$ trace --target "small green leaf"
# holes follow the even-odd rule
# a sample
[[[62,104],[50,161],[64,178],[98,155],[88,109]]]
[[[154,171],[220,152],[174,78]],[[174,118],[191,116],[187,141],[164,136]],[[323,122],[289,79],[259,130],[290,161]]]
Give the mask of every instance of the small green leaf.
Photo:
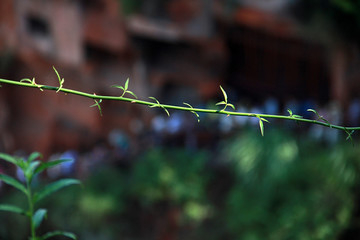
[[[346,131],[346,132],[348,135],[347,139],[345,140],[350,140],[348,139],[353,137],[352,136],[355,131],[356,130],[352,130],[351,132]]]
[[[328,122],[330,121],[327,120],[322,116],[318,114],[318,112],[312,109],[307,109],[307,111],[315,113],[317,115],[318,119],[322,120],[326,123],[329,124],[330,128],[333,126]]]
[[[220,88],[223,94],[225,102],[227,103],[227,95],[225,91],[222,87],[221,85]]]
[[[155,103],[148,107],[151,107],[149,108],[159,107],[163,109],[167,114],[169,117],[170,115],[170,114],[168,110],[162,105],[160,103],[155,97],[148,97],[151,99],[155,101],[156,101],[157,104],[155,104]]]
[[[226,105],[228,104],[224,101],[222,101],[215,104],[216,105]]]
[[[125,83],[124,88],[123,86],[113,85],[112,87],[118,88],[122,90],[123,92],[121,96],[122,97],[127,93],[131,94],[133,97],[137,98],[137,97],[133,92],[128,90],[129,83],[129,79],[128,77]]]
[[[34,86],[36,86],[42,91],[43,91],[42,87],[43,87],[42,85],[38,85],[35,80],[35,79],[34,77],[31,81],[29,78],[25,78],[25,79],[20,80],[20,82],[26,82]]]
[[[318,114],[316,110],[312,109],[307,109],[307,111],[312,112],[316,114]]]
[[[130,94],[136,98],[137,100],[137,96],[131,91],[127,90],[126,92]]]
[[[25,159],[19,158],[18,161],[17,166],[23,170],[24,171],[25,171],[29,164],[29,162],[25,161],[23,160]]]
[[[126,91],[128,89],[129,79],[128,77],[127,79],[124,86],[124,90]]]
[[[25,169],[24,174],[29,183],[31,183],[32,179],[34,175],[35,169],[39,166],[41,162],[39,161],[34,161],[30,163],[29,166]]]
[[[38,209],[35,213],[33,217],[32,217],[35,229],[39,227],[44,218],[46,218],[47,212],[47,210],[45,209]]]
[[[165,112],[167,113],[168,117],[170,117],[170,114],[168,110],[164,107],[162,107]]]
[[[60,160],[55,160],[46,162],[42,162],[39,167],[35,170],[34,174],[37,174],[49,168],[56,166],[65,162],[72,161],[71,159],[62,159]]]
[[[355,131],[356,130],[352,130],[351,132],[346,128],[344,128],[345,133],[348,135],[346,139],[347,142],[349,139],[354,147],[353,139],[352,136]]]
[[[227,106],[229,106],[234,109],[232,110],[235,110],[235,108],[233,104],[228,103]]]
[[[199,121],[200,123],[200,117],[198,113],[194,111],[189,111],[192,113],[195,115],[196,115],[198,123]],[[187,106],[192,109],[194,108],[189,104],[185,102],[182,103]]]
[[[267,119],[259,117],[261,118],[259,119],[268,123],[270,123]]]
[[[191,111],[192,113],[196,115],[197,119],[198,124],[200,121],[200,117],[198,113],[194,111]]]
[[[45,197],[67,186],[76,184],[80,184],[82,183],[78,180],[74,179],[61,179],[57,181],[49,184],[43,188],[40,192],[34,194],[34,202],[37,202],[41,200]]]
[[[0,174],[0,180],[4,181],[6,184],[10,185],[26,194],[27,194],[27,188],[26,190],[25,186],[15,179],[11,177],[6,175]]]
[[[25,78],[19,81],[22,82],[27,82],[31,84],[32,84],[32,80],[28,79],[30,78]]]
[[[347,135],[346,141],[350,140],[352,143],[352,137],[351,133],[348,133],[347,131],[348,137]]]
[[[77,238],[75,234],[69,232],[59,231],[55,231],[53,232],[49,232],[45,234],[41,237],[41,240],[45,240],[52,237],[59,236],[63,236],[71,239],[76,240]]]
[[[60,82],[60,78],[61,79],[59,74],[55,67],[53,65],[53,70],[54,70],[58,78],[59,82]]]
[[[28,158],[28,161],[31,162],[36,159],[38,158],[42,158],[42,154],[38,152],[33,152],[33,154],[32,152]]]
[[[0,153],[0,159],[2,159],[17,166],[18,166],[18,161],[19,161],[17,157],[14,157],[10,155],[4,153]]]
[[[264,131],[263,120],[262,122],[261,118],[259,118],[259,125],[262,137],[263,135],[264,137]]]
[[[94,99],[95,103],[96,104],[94,104],[89,107],[93,107],[97,106],[100,114],[101,117],[102,115],[102,110],[100,104],[102,101],[102,99],[101,99],[98,101]]]
[[[118,88],[124,91],[125,91],[124,87],[117,85],[113,85],[110,87]]]
[[[64,80],[64,78],[61,79],[61,78],[58,72],[54,66],[53,65],[53,70],[54,70],[58,78],[59,83],[59,87],[56,92],[59,92],[63,86]]]
[[[321,117],[316,110],[312,109],[307,109],[308,112],[312,112],[316,114],[319,119],[321,119]]]
[[[287,111],[289,112],[290,116],[290,117],[295,118],[304,118],[302,116],[293,114],[292,110],[288,109]]]
[[[183,103],[183,104],[191,108],[192,109],[194,108],[188,103],[184,102]]]
[[[159,104],[160,104],[158,100],[154,97],[148,97],[151,99],[155,101]]]
[[[16,206],[7,204],[0,204],[0,211],[6,211],[15,213],[23,215],[26,215],[26,211]]]

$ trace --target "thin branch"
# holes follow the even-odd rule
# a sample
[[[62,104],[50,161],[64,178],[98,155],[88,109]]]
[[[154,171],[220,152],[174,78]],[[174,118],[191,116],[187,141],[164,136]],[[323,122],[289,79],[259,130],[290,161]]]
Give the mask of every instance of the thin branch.
[[[97,95],[84,92],[76,90],[65,88],[61,86],[57,87],[47,85],[35,85],[29,82],[21,82],[12,80],[2,79],[0,77],[0,83],[25,87],[34,88],[39,88],[39,86],[44,90],[62,92],[68,94],[76,95],[95,100],[111,100],[118,101],[127,102],[154,107],[154,106],[169,110],[175,110],[200,113],[215,114],[223,114],[231,116],[248,117],[253,117],[265,119],[278,119],[294,121],[307,123],[314,124],[336,129],[341,130],[347,133],[354,131],[360,130],[360,127],[347,127],[339,125],[335,125],[322,121],[325,120],[321,118],[318,120],[308,119],[292,114],[286,116],[284,115],[280,115],[264,114],[254,113],[240,112],[228,111],[225,109],[220,110],[216,109],[194,108],[190,106],[183,106],[171,105],[156,103],[149,101],[142,100],[121,96]]]

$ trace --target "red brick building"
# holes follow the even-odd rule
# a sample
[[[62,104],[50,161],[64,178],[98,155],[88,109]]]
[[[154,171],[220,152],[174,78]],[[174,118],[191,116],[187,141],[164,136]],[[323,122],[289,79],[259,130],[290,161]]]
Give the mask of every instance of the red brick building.
[[[110,85],[121,84],[130,76],[130,88],[141,98],[156,96],[163,101],[180,104],[185,100],[194,103],[204,102],[219,96],[219,84],[225,85],[238,95],[261,101],[261,97],[271,95],[284,102],[289,95],[301,98],[315,98],[323,103],[333,99],[347,103],[351,89],[347,89],[345,74],[348,64],[343,51],[335,52],[340,57],[329,58],[330,51],[317,41],[309,41],[300,34],[297,23],[286,14],[287,1],[276,1],[277,5],[268,5],[263,1],[245,1],[242,8],[227,8],[226,1],[217,0],[211,1],[202,0],[140,1],[134,13],[124,17],[118,0],[54,0],[50,1],[30,0],[2,0],[0,4],[0,77],[18,80],[35,77],[37,82],[49,85],[58,85],[53,65],[66,80],[64,86],[92,93],[115,95],[120,93]],[[79,97],[12,86],[3,86],[0,90],[0,151],[23,149],[29,151],[37,150],[45,153],[60,150],[90,146],[100,137],[104,137],[112,128],[122,128],[131,135],[140,130],[131,127],[134,120],[143,121],[146,127],[151,114],[147,108],[123,103],[106,102],[102,103],[104,116],[100,116],[96,108],[89,108],[93,101]]]

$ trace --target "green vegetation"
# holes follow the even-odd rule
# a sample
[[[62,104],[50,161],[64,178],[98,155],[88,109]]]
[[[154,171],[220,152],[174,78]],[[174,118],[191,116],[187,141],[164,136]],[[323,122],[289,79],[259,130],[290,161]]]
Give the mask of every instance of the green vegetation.
[[[314,109],[308,109],[317,120],[303,118],[289,109],[289,115],[273,115],[269,114],[237,112],[234,105],[229,102],[225,90],[220,87],[224,100],[217,103],[222,109],[209,109],[193,108],[189,103],[184,103],[185,107],[160,103],[156,98],[150,97],[151,101],[139,100],[133,92],[129,90],[129,80],[122,86],[118,85],[112,86],[121,90],[120,96],[102,96],[65,88],[63,79],[54,67],[59,83],[59,87],[37,84],[35,78],[18,81],[0,79],[1,83],[53,91],[81,96],[96,101],[91,107],[97,107],[102,115],[101,103],[108,100],[123,101],[162,109],[170,117],[170,110],[188,111],[192,113],[200,120],[199,113],[258,118],[261,135],[244,129],[241,134],[222,141],[216,149],[210,149],[199,152],[186,149],[166,149],[158,148],[146,150],[125,169],[106,166],[99,166],[85,182],[86,189],[81,192],[72,189],[55,198],[50,198],[52,193],[69,185],[80,183],[76,179],[61,179],[37,190],[34,179],[43,171],[67,161],[63,160],[44,162],[35,160],[40,157],[39,153],[32,153],[27,160],[1,153],[0,158],[18,167],[24,173],[24,183],[6,175],[0,174],[0,180],[13,187],[25,195],[27,208],[20,206],[22,202],[17,194],[7,196],[8,201],[19,203],[19,205],[0,204],[0,210],[20,214],[29,218],[30,226],[30,240],[42,240],[59,235],[76,240],[75,234],[61,231],[54,231],[38,236],[37,231],[47,215],[47,210],[43,208],[36,209],[35,205],[44,198],[50,196],[45,203],[55,217],[48,220],[52,226],[70,226],[75,229],[83,239],[150,239],[176,238],[181,239],[237,239],[246,240],[269,239],[279,240],[294,239],[335,239],[351,224],[355,201],[354,189],[358,187],[359,161],[360,151],[349,145],[325,146],[306,138],[300,140],[273,127],[264,135],[264,123],[271,119],[280,119],[313,124],[344,131],[352,142],[352,136],[360,127],[347,127],[335,125],[329,122]],[[0,221],[5,223],[0,228],[0,234],[10,231],[16,233],[11,239],[24,239],[24,235],[9,221]]]
[[[216,149],[195,151],[179,148],[156,148],[147,150],[134,160],[129,167],[116,167],[100,164],[84,183],[84,188],[81,192],[74,188],[65,189],[58,196],[50,196],[42,202],[51,213],[46,228],[71,227],[81,239],[159,239],[170,231],[176,239],[242,239],[246,240],[269,239],[283,240],[290,239],[314,239],[325,240],[338,239],[339,235],[349,227],[358,224],[354,217],[355,195],[359,180],[359,150],[346,143],[329,147],[308,138],[296,136],[275,128],[269,130],[264,138],[255,130],[246,130],[221,142]],[[0,221],[5,223],[0,228],[0,234],[5,231],[16,231],[17,226],[12,225],[18,218],[11,216],[5,220],[0,214]],[[6,197],[7,201],[19,202],[21,196],[16,191]]]
[[[34,182],[33,180],[42,172],[47,169],[68,161],[69,160],[59,160],[46,162],[42,162],[36,159],[40,157],[40,153],[34,152],[25,160],[19,157],[14,157],[0,152],[0,159],[12,164],[19,168],[24,179],[24,184],[9,175],[0,174],[0,180],[22,192],[26,196],[27,202],[27,209],[11,204],[0,204],[0,210],[19,214],[29,218],[30,232],[29,240],[44,240],[61,235],[72,239],[76,239],[75,235],[71,233],[62,231],[54,231],[46,233],[40,237],[35,233],[47,215],[47,209],[41,208],[36,209],[35,205],[44,198],[64,187],[71,185],[81,183],[77,180],[73,179],[61,179],[45,186],[39,190],[35,191],[33,188]]]
[[[266,239],[337,239],[338,235],[349,223],[354,205],[353,199],[354,195],[353,188],[357,181],[359,154],[358,150],[344,148],[344,146],[337,146],[331,149],[321,146],[317,143],[303,139],[299,141],[285,133],[271,131],[268,138],[260,138],[251,132],[233,139],[233,143],[223,149],[223,154],[228,156],[235,181],[226,200],[226,218],[229,230],[239,239],[247,240]]]

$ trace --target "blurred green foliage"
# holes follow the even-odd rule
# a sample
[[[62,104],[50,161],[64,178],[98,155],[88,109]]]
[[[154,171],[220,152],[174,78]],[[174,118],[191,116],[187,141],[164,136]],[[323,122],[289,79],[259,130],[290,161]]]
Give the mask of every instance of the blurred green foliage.
[[[84,190],[72,188],[63,190],[61,194],[46,200],[44,204],[52,213],[42,231],[57,228],[72,229],[82,239],[92,240],[133,239],[158,239],[167,227],[169,221],[174,221],[175,227],[176,239],[239,239],[243,240],[272,239],[280,240],[295,239],[314,239],[325,240],[338,239],[339,234],[355,223],[354,214],[358,184],[360,149],[345,141],[335,146],[329,146],[313,141],[307,137],[294,136],[275,129],[269,129],[263,138],[255,129],[250,131],[242,130],[239,134],[221,142],[218,149],[195,151],[177,148],[157,148],[148,150],[135,159],[129,168],[121,168],[110,166],[101,166],[87,179],[83,181]],[[22,239],[19,234],[16,216],[1,216],[0,239]],[[17,196],[15,192],[4,197],[16,201]],[[175,212],[177,217],[169,218]]]
[[[354,206],[354,194],[352,190],[358,180],[357,175],[358,163],[360,154],[358,150],[349,146],[340,146],[327,147],[305,139],[298,141],[293,137],[280,131],[268,130],[267,137],[261,138],[254,132],[249,132],[232,140],[232,144],[227,145],[223,150],[223,154],[229,159],[236,180],[228,195],[226,202],[225,217],[228,229],[232,232],[236,239],[250,240],[265,239],[336,239],[338,235],[349,223]]]
[[[209,155],[204,152],[186,151],[182,149],[154,149],[144,154],[135,164],[132,173],[132,178],[130,183],[131,187],[131,194],[140,199],[141,203],[145,205],[150,205],[156,202],[166,200],[178,205],[183,205],[189,202],[206,200],[206,189],[209,173],[206,169],[205,165]]]

